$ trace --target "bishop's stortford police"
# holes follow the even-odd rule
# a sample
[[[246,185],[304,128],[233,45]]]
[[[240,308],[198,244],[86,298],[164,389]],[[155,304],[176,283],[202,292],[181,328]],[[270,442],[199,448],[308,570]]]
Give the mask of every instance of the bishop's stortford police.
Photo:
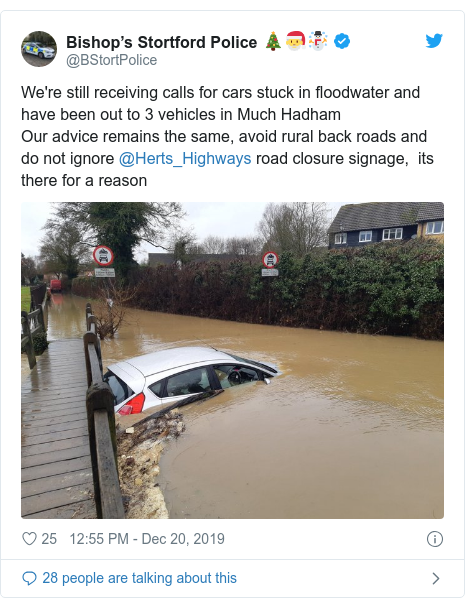
[[[150,36],[140,36],[137,40],[137,46],[142,49],[159,49],[163,48],[168,49],[188,49],[197,48],[201,49],[206,48],[206,36],[193,39],[186,39],[179,36],[173,36],[161,39]],[[133,40],[122,35],[120,38],[105,39],[101,39],[94,36],[90,38],[83,38],[80,36],[67,36],[67,49],[74,49],[88,48],[97,49],[109,49],[112,51],[122,48],[128,49],[133,47]],[[254,39],[248,39],[233,35],[228,37],[212,36],[209,37],[209,48],[239,49],[256,48],[258,42]]]

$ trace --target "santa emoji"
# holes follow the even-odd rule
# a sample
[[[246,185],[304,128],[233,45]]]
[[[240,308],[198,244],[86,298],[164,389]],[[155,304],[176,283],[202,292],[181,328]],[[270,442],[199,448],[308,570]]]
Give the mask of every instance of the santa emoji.
[[[287,35],[287,39],[286,43],[289,49],[289,50],[296,51],[301,48],[305,48],[305,38],[304,34],[300,31],[292,31]]]

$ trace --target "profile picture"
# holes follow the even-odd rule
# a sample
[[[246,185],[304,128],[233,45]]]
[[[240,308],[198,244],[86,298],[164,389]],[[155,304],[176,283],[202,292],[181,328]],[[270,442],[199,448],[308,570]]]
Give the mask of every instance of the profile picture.
[[[24,60],[30,65],[36,67],[42,67],[50,64],[55,58],[57,51],[57,46],[53,37],[45,31],[37,31],[29,34],[23,41],[21,46],[21,50]]]

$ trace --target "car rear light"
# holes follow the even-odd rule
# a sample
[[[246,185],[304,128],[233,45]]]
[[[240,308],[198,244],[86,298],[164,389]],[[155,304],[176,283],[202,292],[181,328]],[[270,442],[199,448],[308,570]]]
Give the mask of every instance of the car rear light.
[[[122,407],[118,412],[120,415],[124,415],[135,414],[139,413],[142,411],[145,400],[145,394],[141,393],[135,396]]]

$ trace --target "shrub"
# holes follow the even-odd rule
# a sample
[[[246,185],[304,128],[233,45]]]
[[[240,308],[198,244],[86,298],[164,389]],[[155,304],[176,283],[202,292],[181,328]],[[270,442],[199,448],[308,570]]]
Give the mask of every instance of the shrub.
[[[45,333],[44,331],[38,333],[33,337],[33,341],[34,351],[36,355],[42,354],[48,347],[49,341],[48,343],[46,331]]]
[[[130,284],[138,286],[134,305],[142,309],[236,321],[359,332],[376,334],[409,335],[433,339],[442,339],[444,319],[443,301],[444,281],[444,255],[443,244],[434,240],[417,240],[402,244],[388,242],[341,250],[318,250],[299,259],[286,251],[280,255],[279,278],[261,278],[262,266],[251,260],[238,258],[232,261],[192,262],[180,267],[176,265],[136,268],[129,277]],[[95,289],[95,278],[73,280],[73,292],[92,298]]]

